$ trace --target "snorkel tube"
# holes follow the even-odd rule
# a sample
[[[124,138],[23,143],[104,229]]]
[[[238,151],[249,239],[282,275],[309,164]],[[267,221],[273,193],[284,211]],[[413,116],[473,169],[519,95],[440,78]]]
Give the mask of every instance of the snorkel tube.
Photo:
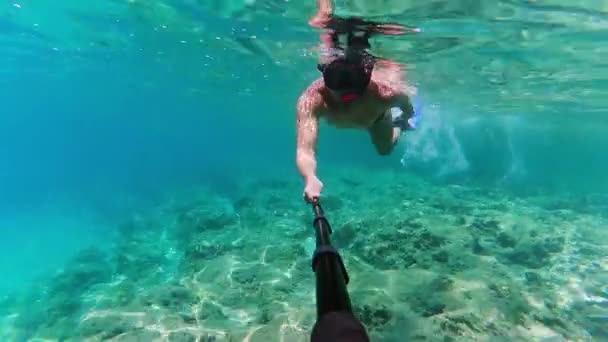
[[[330,238],[331,228],[318,199],[317,197],[311,202],[314,214],[313,226],[315,230],[316,240],[316,249],[313,254],[312,267],[316,277],[316,294],[317,320],[313,328],[311,342],[368,342],[369,338],[365,329],[361,322],[354,316],[347,288],[349,278],[340,254],[331,244]]]

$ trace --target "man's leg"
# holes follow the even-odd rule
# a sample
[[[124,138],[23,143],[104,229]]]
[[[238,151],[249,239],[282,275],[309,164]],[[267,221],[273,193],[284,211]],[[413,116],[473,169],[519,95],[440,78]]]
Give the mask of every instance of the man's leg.
[[[377,151],[381,155],[387,155],[391,153],[394,147],[398,143],[401,132],[401,127],[394,127],[390,113],[385,113],[369,130],[371,139]]]

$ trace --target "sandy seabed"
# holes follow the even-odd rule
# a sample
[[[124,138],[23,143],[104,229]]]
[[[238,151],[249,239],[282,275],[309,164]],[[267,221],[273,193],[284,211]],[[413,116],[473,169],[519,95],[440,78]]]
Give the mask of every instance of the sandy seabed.
[[[371,174],[345,168],[325,177],[324,208],[333,229],[332,241],[340,250],[350,276],[349,292],[357,315],[367,327],[372,341],[608,341],[608,210],[597,203],[564,198],[536,197],[519,198],[500,192],[462,186],[435,186],[409,175],[390,172]],[[132,216],[113,233],[111,250],[89,248],[82,251],[53,276],[44,276],[28,290],[0,299],[0,341],[260,341],[307,341],[315,319],[315,280],[310,263],[314,246],[311,209],[301,200],[301,183],[269,179],[249,179],[240,183],[236,192],[222,194],[203,188],[173,195],[152,214]]]

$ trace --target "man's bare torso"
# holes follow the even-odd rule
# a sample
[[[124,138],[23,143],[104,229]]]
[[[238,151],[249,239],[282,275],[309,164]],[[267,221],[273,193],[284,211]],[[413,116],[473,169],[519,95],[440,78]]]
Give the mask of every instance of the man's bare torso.
[[[331,95],[324,84],[323,79],[319,79],[312,83],[303,96],[316,98],[315,105],[315,111],[319,117],[324,118],[331,124],[337,127],[346,128],[368,129],[391,107],[394,98],[404,92],[377,76],[372,74],[372,78],[365,94],[354,102],[345,104]]]

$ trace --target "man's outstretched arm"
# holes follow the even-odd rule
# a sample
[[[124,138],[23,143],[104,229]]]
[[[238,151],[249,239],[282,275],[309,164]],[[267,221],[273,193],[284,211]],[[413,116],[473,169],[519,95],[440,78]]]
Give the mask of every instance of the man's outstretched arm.
[[[327,24],[333,14],[333,7],[332,0],[317,0],[317,12],[309,22],[310,25],[315,27],[322,28],[326,27]]]
[[[334,8],[333,7],[332,0],[317,0],[317,4],[318,6],[317,11],[313,17],[309,21],[309,25],[317,28],[326,29],[332,20],[333,12]],[[321,43],[320,45],[321,53],[319,63],[324,64],[329,63],[328,52],[337,47],[338,39],[337,35],[331,31],[323,30],[320,34],[320,39]]]
[[[299,98],[297,109],[297,144],[296,159],[298,168],[300,173],[306,182],[310,180],[316,179],[316,148],[318,137],[319,121],[316,112],[317,102],[314,95],[308,91]]]
[[[333,13],[333,7],[332,0],[317,0],[318,6],[318,11],[330,15]]]

